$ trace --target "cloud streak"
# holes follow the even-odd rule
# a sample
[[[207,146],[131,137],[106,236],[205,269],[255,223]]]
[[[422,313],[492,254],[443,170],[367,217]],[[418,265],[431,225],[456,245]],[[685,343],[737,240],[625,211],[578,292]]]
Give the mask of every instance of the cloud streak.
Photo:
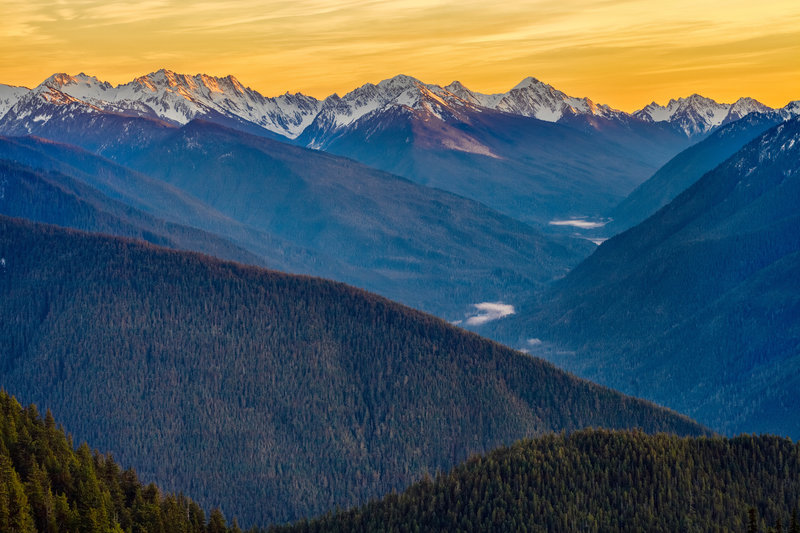
[[[515,309],[513,305],[505,304],[501,302],[482,302],[484,303],[473,304],[474,309],[474,313],[466,318],[465,323],[472,326],[477,326],[515,314]]]

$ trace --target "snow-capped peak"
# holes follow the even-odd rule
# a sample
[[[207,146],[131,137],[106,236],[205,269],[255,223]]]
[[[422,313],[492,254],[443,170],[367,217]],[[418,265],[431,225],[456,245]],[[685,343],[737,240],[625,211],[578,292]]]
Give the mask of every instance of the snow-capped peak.
[[[86,103],[94,108],[121,113],[155,117],[178,124],[184,124],[193,119],[217,114],[254,123],[266,129],[291,138],[298,136],[318,113],[320,104],[316,99],[299,94],[286,94],[273,98],[267,98],[243,85],[232,75],[222,78],[201,74],[192,76],[161,69],[115,87],[94,77],[82,73],[76,76],[60,73],[52,75],[36,89],[45,94],[50,89]],[[50,100],[56,99],[52,94]]]
[[[484,94],[472,91],[458,81],[453,81],[452,83],[444,87],[444,89],[461,99],[472,104],[493,109],[495,109],[500,100],[505,96],[505,93],[491,94]]]
[[[800,115],[800,100],[796,100],[790,102],[784,107],[778,110],[786,119]]]
[[[624,114],[605,105],[597,105],[587,98],[572,97],[533,77],[526,77],[500,99],[494,107],[499,110],[552,122],[556,122],[566,115],[593,115],[607,117]]]
[[[722,123],[724,124],[735,121],[751,113],[766,113],[773,110],[771,108],[752,98],[748,97],[742,97],[731,105],[725,118]]]
[[[325,128],[338,129],[353,123],[366,115],[389,107],[396,106],[423,111],[441,117],[445,109],[455,113],[456,108],[465,106],[465,102],[445,89],[437,85],[426,84],[415,78],[405,75],[398,75],[375,84],[367,83],[340,97],[335,94],[327,98],[323,103],[318,121],[326,123]]]
[[[556,122],[566,115],[594,115],[609,118],[613,116],[624,115],[622,111],[615,110],[605,105],[598,105],[587,98],[581,98],[571,97],[534,77],[529,76],[525,78],[516,85],[507,93],[485,94],[472,91],[456,80],[444,88],[461,99],[472,104],[513,114],[521,115],[551,122]]]
[[[634,113],[636,117],[646,121],[655,122],[669,122],[678,126],[689,137],[706,133],[723,123],[731,108],[731,104],[720,103],[695,93],[688,97],[671,99],[665,107],[654,102]]]
[[[550,86],[543,83],[534,77],[528,76],[522,80],[510,90],[515,90],[524,89],[532,87],[537,87],[541,86],[550,87]]]
[[[0,84],[0,119],[24,96],[30,92],[30,88],[14,86]]]
[[[110,83],[102,81],[93,76],[89,76],[83,73],[73,76],[63,73],[57,73],[46,79],[39,87],[45,87],[53,89],[77,99],[86,101],[95,104],[105,101],[113,90],[113,86]]]
[[[380,81],[376,86],[387,93],[398,93],[419,86],[424,85],[421,81],[413,77],[404,74],[400,74],[390,78]]]

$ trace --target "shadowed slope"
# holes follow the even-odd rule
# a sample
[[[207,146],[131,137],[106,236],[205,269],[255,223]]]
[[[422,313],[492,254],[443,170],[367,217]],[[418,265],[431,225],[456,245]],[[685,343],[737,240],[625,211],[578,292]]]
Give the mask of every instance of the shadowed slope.
[[[121,461],[168,490],[185,490],[203,504],[220,503],[228,516],[237,515],[247,524],[283,521],[319,513],[339,505],[351,505],[405,486],[426,472],[445,469],[475,452],[547,431],[595,426],[700,434],[705,429],[685,417],[570,376],[545,363],[453,327],[440,320],[345,285],[314,278],[291,276],[135,243],[0,218],[0,336],[5,339],[0,364],[4,386],[12,394],[51,410],[82,439],[113,452]]]

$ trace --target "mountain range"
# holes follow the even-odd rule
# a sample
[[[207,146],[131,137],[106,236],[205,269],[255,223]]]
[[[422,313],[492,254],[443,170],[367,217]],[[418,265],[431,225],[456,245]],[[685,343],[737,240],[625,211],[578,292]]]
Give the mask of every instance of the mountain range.
[[[129,126],[120,138],[111,137],[118,124],[111,115],[106,128],[94,130],[103,152],[115,162],[67,145],[30,138],[0,138],[0,157],[22,163],[35,170],[56,171],[163,222],[201,229],[259,258],[255,263],[285,271],[322,276],[345,281],[454,320],[463,317],[472,304],[507,299],[532,292],[564,274],[593,249],[589,241],[545,235],[530,226],[493,211],[473,201],[414,183],[339,157],[286,144],[197,120],[179,128],[163,127],[146,118],[123,118]],[[128,142],[135,128],[150,134],[143,146]],[[10,196],[0,206],[6,214],[16,214],[11,205],[22,200]],[[48,197],[27,197],[40,205],[37,210],[46,214]],[[51,218],[35,218],[43,222],[56,222]]]
[[[92,76],[55,74],[33,89],[0,85],[0,375],[3,389],[52,411],[80,439],[103,448],[166,491],[185,491],[207,509],[217,505],[248,525],[285,523],[385,496],[383,500],[296,525],[304,530],[455,529],[647,530],[742,529],[749,505],[772,524],[796,505],[796,493],[757,470],[796,453],[783,439],[687,439],[648,435],[657,432],[696,436],[760,432],[800,437],[799,371],[800,189],[800,100],[775,110],[747,97],[725,105],[696,94],[629,113],[567,94],[530,76],[505,93],[481,94],[456,81],[444,87],[401,75],[320,100],[297,93],[267,98],[231,77],[189,76],[161,70],[115,87]],[[76,529],[96,519],[110,529],[117,519],[141,523],[147,505],[161,505],[151,524],[192,503],[182,497],[164,497],[82,448],[75,459],[59,448],[70,475],[91,480],[91,467],[109,484],[52,482],[65,491],[48,500],[43,491],[54,462],[33,465],[30,438],[0,428],[0,493],[0,525],[11,513],[25,523],[25,490],[35,523],[50,524],[54,507]],[[469,461],[433,483],[426,476],[521,438],[537,438]],[[53,438],[30,408],[24,415],[31,431]],[[14,424],[23,422],[4,392],[0,404]],[[65,501],[92,485],[95,503]],[[457,327],[463,326],[520,349],[513,350]],[[194,516],[193,532],[216,530]],[[587,426],[648,432],[581,431]]]
[[[797,229],[800,220],[795,199],[800,197],[800,117],[771,127],[706,174],[642,223],[606,241],[590,256],[534,303],[498,327],[506,329],[507,338],[586,378],[668,405],[726,433],[772,432],[797,438],[800,433],[800,407],[797,396],[800,301],[800,241]],[[736,130],[728,131],[735,145],[739,142]]]
[[[435,102],[451,107],[478,107],[554,122],[581,115],[611,119],[635,117],[651,123],[666,122],[691,138],[705,134],[716,127],[736,120],[752,112],[765,112],[771,109],[752,98],[742,98],[731,104],[719,103],[696,94],[672,100],[664,107],[654,102],[630,114],[587,99],[570,96],[532,77],[527,77],[506,93],[486,94],[472,91],[456,80],[445,87],[426,84],[408,76],[400,75],[375,85],[369,83],[342,97],[334,94],[322,100],[299,93],[289,93],[273,98],[267,97],[241,84],[233,75],[222,78],[200,74],[192,76],[163,69],[116,86],[83,73],[73,76],[63,73],[54,74],[32,90],[0,84],[0,118],[28,95],[51,98],[61,93],[101,110],[157,118],[176,124],[184,124],[196,118],[239,119],[259,126],[268,131],[290,139],[297,138],[322,112],[324,120],[342,128],[369,113],[384,110],[389,106],[415,106],[419,97],[413,92],[402,95],[411,85],[418,85]]]
[[[219,505],[227,516],[237,516],[246,524],[283,522],[362,502],[413,482],[424,473],[447,469],[468,456],[523,437],[586,427],[635,428],[689,435],[708,434],[708,430],[684,416],[576,378],[548,364],[467,332],[436,318],[342,284],[316,278],[293,276],[126,240],[0,217],[0,335],[4,340],[0,361],[4,389],[22,400],[49,409],[81,441],[88,440],[168,491],[184,490],[204,506]]]
[[[716,128],[751,112],[769,109],[746,97],[732,104],[720,104],[696,95],[672,101],[664,109],[653,104],[631,115],[584,98],[574,98],[533,78],[527,78],[507,93],[487,95],[471,91],[456,81],[443,88],[403,75],[357,88],[341,97],[335,94],[320,101],[297,93],[267,99],[231,77],[189,76],[161,70],[114,87],[91,76],[55,74],[32,90],[3,86],[0,133],[7,135],[36,135],[74,144],[102,153],[106,136],[128,132],[126,142],[134,146],[158,134],[158,126],[130,120],[135,117],[154,119],[176,127],[198,118],[249,133],[336,153],[415,181],[474,199],[500,212],[549,231],[556,230],[548,222],[579,217],[601,217],[674,155]],[[788,117],[791,105],[779,111]]]

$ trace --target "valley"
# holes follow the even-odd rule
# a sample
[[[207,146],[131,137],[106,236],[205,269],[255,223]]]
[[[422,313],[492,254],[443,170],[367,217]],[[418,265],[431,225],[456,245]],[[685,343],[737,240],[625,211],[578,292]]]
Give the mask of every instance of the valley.
[[[231,533],[250,531],[675,531],[797,529],[798,471],[800,344],[800,104],[772,108],[748,96],[724,103],[696,94],[628,112],[566,93],[531,76],[504,92],[481,93],[457,81],[441,86],[402,74],[319,99],[296,92],[268,98],[231,76],[189,75],[163,69],[114,85],[88,74],[54,74],[31,89],[0,84],[0,386],[0,529],[12,531],[165,531]]]

